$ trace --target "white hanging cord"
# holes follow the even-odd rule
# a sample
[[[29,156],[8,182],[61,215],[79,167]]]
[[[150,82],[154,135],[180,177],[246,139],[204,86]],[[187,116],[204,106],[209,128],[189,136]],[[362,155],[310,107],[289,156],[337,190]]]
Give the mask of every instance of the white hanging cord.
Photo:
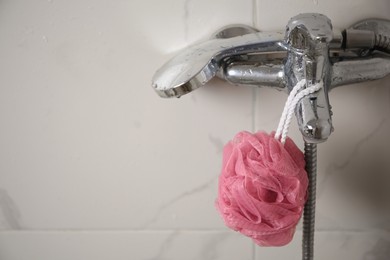
[[[307,80],[303,79],[297,83],[291,91],[286,102],[278,125],[277,130],[275,134],[275,139],[277,139],[279,140],[283,130],[287,116],[289,105],[292,101],[298,92],[305,86],[306,81]]]
[[[290,93],[285,105],[279,124],[277,131],[275,135],[275,139],[280,139],[281,143],[284,144],[287,138],[288,131],[290,126],[295,107],[302,98],[313,93],[314,93],[322,88],[322,83],[319,83],[312,86],[303,90],[301,90],[305,85],[306,81],[301,79],[296,85]]]
[[[306,96],[316,92],[322,88],[322,83],[318,83],[308,88],[303,90],[296,95],[289,107],[289,110],[284,127],[281,138],[281,143],[284,144],[287,137],[288,132],[291,122],[295,107],[302,98]]]

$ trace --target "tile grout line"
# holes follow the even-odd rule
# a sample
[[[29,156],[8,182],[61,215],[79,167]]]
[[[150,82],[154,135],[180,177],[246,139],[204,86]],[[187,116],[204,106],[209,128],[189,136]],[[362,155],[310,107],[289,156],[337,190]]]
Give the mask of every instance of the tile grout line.
[[[258,4],[258,0],[252,0],[252,26],[256,28],[257,30],[258,28]]]
[[[37,232],[45,232],[49,233],[62,232],[66,233],[87,232],[95,233],[102,232],[114,232],[123,233],[132,232],[136,233],[149,232],[157,232],[155,233],[164,232],[180,232],[187,233],[185,232],[192,233],[190,232],[197,233],[209,233],[207,232],[214,233],[233,233],[229,230],[223,229],[4,229],[0,230],[0,234],[3,233],[8,233],[15,232],[13,233],[24,232],[28,232],[32,233]],[[354,234],[363,233],[385,233],[390,234],[390,231],[378,229],[344,229],[346,230],[340,229],[316,229],[316,232],[321,233],[356,233]],[[253,242],[253,248],[256,248],[256,246]],[[302,230],[298,230],[296,231],[302,232]]]
[[[256,130],[257,116],[257,105],[258,101],[257,94],[258,94],[257,87],[255,86],[252,92],[252,118],[251,127],[252,132],[255,132]],[[258,8],[258,0],[252,0],[252,26],[256,28],[257,28]]]
[[[258,100],[257,95],[257,88],[255,87],[252,92],[252,129],[251,129],[253,133],[256,131],[256,127],[257,109],[257,104]],[[255,28],[257,28],[258,18],[257,20],[258,12],[258,5],[257,0],[252,0],[252,26]],[[251,246],[252,254],[252,260],[256,260],[256,247],[254,242],[252,240],[252,248]]]
[[[252,114],[251,131],[254,132],[255,132],[256,124],[256,116],[257,98],[257,92],[255,87],[252,91]],[[257,14],[257,0],[252,0],[252,25],[254,28],[256,24]]]
[[[254,133],[256,130],[256,120],[257,112],[256,114],[257,102],[257,92],[255,87],[252,91],[252,112],[251,110],[252,114],[251,127],[251,131]]]
[[[222,233],[231,233],[231,231],[226,229],[210,229],[188,228],[184,228],[182,229],[178,228],[156,229],[132,229],[113,228],[109,229],[4,229],[0,229],[0,233],[13,232],[69,232],[124,232],[122,233],[131,232],[178,232],[176,231],[182,232],[186,232],[205,233],[209,232]]]

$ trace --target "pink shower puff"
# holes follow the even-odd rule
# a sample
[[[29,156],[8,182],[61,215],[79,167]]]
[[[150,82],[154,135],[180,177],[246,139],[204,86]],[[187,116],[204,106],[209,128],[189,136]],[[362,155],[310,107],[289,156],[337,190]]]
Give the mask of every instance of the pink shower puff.
[[[247,132],[240,132],[224,147],[222,172],[219,178],[219,188],[216,206],[226,225],[232,229],[252,238],[260,246],[282,246],[287,244],[292,240],[296,226],[302,214],[307,192],[308,182],[303,154],[291,139],[287,139],[284,145],[273,137],[274,133],[269,134],[260,132],[254,134]]]

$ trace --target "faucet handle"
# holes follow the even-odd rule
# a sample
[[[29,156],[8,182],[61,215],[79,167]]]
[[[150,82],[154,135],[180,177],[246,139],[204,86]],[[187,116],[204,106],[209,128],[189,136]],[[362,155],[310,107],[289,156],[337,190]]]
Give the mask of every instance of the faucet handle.
[[[320,14],[304,13],[306,14],[300,14],[291,18],[288,23],[286,27],[286,33],[285,37],[288,45],[296,49],[301,50],[310,49],[314,49],[318,48],[318,44],[324,43],[328,44],[332,41],[333,37],[333,33],[331,21],[329,18],[324,15]]]

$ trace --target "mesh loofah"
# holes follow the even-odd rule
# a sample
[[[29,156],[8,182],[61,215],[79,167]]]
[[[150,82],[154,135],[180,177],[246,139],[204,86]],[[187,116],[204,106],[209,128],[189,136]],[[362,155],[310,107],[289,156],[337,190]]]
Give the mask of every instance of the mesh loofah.
[[[292,240],[296,226],[302,214],[306,198],[308,182],[305,166],[304,155],[290,138],[287,138],[285,144],[274,138],[274,133],[268,134],[262,131],[255,134],[247,132],[240,132],[224,147],[222,172],[219,178],[218,196],[216,206],[226,225],[232,229],[252,238],[260,246],[284,246]]]

